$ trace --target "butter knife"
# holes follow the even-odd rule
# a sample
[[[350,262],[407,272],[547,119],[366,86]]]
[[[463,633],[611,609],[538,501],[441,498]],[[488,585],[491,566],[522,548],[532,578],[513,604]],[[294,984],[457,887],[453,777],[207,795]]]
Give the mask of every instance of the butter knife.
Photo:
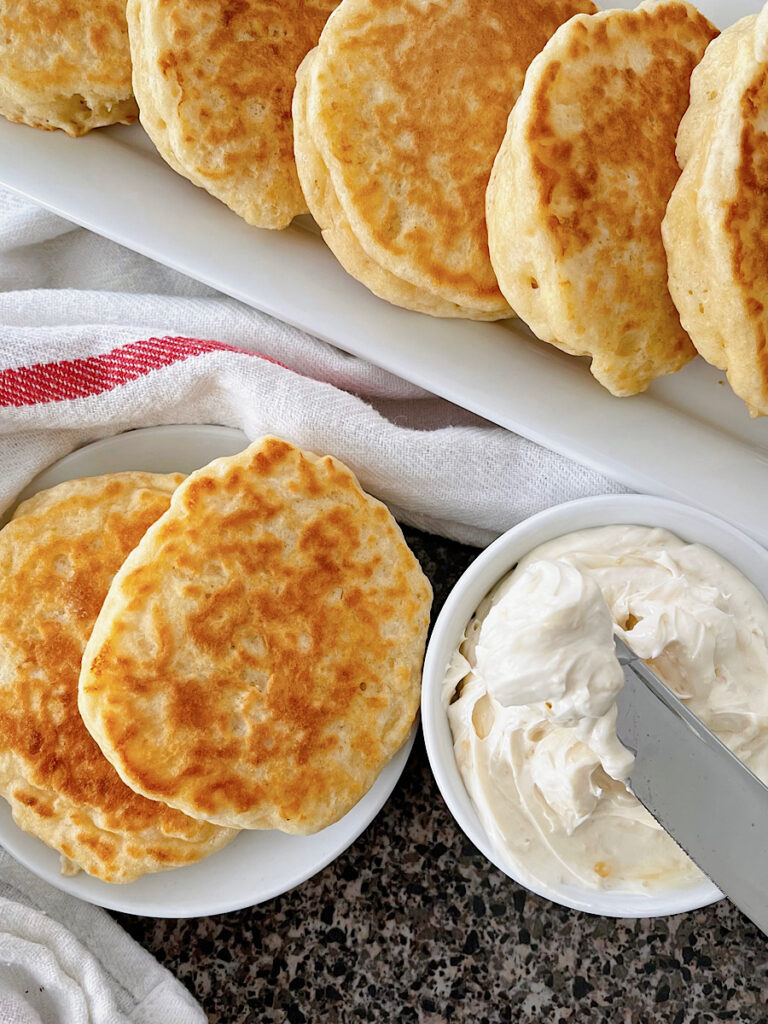
[[[633,793],[696,864],[739,909],[768,935],[768,789],[672,692],[619,637],[615,637],[616,653],[624,672],[625,684],[617,699],[617,730],[620,741],[636,756],[628,784]]]

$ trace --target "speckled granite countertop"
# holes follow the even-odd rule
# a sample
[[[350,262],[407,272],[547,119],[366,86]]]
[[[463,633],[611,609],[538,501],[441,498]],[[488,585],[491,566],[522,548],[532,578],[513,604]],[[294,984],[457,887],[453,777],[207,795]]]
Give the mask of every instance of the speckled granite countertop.
[[[550,904],[514,884],[480,855],[455,825],[438,792],[419,737],[399,786],[374,823],[340,858],[302,886],[263,905],[235,913],[187,921],[155,920],[114,915],[126,929],[189,987],[215,1024],[373,1021],[377,1022],[512,1021],[521,1024],[570,1021],[684,1024],[715,1021],[768,1022],[768,940],[727,901],[696,913],[658,920],[618,921],[590,916]],[[436,609],[477,551],[433,537],[405,531],[435,587]]]

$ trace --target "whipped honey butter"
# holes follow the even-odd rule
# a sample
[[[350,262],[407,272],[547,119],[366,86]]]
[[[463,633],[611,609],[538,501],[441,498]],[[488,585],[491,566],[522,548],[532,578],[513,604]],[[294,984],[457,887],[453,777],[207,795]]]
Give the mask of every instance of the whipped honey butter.
[[[752,584],[730,564],[705,546],[686,543],[664,529],[621,525],[574,532],[536,548],[486,597],[468,626],[446,674],[443,691],[458,766],[465,785],[499,859],[517,878],[544,886],[570,884],[581,888],[649,892],[699,883],[702,874],[624,785],[634,760],[616,737],[616,696],[624,679],[614,652],[613,635],[616,631],[714,733],[764,781],[768,782],[768,604]]]

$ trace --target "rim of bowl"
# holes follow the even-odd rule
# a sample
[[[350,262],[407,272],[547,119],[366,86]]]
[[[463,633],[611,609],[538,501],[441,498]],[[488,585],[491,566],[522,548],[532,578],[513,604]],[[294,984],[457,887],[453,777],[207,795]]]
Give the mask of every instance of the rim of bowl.
[[[444,673],[468,622],[481,600],[523,556],[540,544],[570,532],[608,525],[642,525],[667,529],[687,541],[706,545],[737,568],[768,600],[768,552],[731,524],[695,507],[667,499],[641,494],[621,494],[579,499],[545,509],[508,530],[482,552],[456,582],[437,619],[427,647],[423,676],[421,717],[427,756],[441,794],[459,827],[485,857],[509,877],[541,897],[576,910],[617,918],[650,918],[692,911],[710,905],[724,896],[711,881],[647,894],[584,889],[568,884],[549,885],[505,864],[495,851],[479,819],[461,778],[454,756],[453,742],[441,695]]]

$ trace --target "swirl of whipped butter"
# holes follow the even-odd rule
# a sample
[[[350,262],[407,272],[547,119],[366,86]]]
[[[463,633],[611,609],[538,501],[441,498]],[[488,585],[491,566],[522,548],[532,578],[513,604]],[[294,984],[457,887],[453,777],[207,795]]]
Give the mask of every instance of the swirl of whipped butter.
[[[618,632],[711,729],[768,783],[768,604],[743,575],[708,548],[686,543],[665,530],[616,525],[570,534],[536,548],[484,599],[448,669],[443,694],[453,735],[456,760],[465,785],[498,857],[518,877],[545,886],[568,883],[584,888],[647,892],[699,882],[700,872],[624,786],[633,758],[616,737],[616,697],[624,678],[614,653],[613,632]]]
[[[582,718],[597,718],[608,711],[623,683],[623,673],[615,656],[613,638],[614,625],[600,589],[594,580],[565,561],[535,561],[518,575],[502,601],[492,606],[485,619],[476,649],[476,666],[493,698],[506,707],[547,703],[539,709],[543,717],[558,725],[576,725]]]

